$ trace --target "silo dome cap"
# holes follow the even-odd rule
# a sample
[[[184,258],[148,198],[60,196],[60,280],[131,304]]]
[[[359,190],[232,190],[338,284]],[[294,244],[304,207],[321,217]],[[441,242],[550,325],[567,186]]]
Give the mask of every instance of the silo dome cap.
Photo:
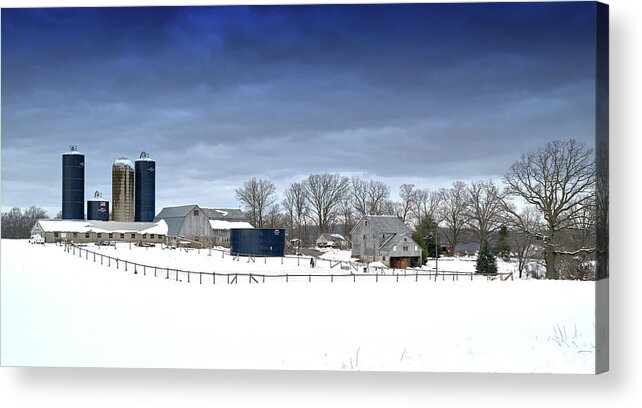
[[[135,161],[153,161],[149,156],[149,154],[148,153],[143,151],[142,153],[141,151],[140,157]]]
[[[123,157],[122,158],[118,158],[114,163],[113,166],[122,167],[129,167],[133,168],[133,164],[132,161],[127,158]]]
[[[69,145],[69,151],[63,154],[68,155],[81,155],[83,154],[79,152],[77,148],[77,145]]]

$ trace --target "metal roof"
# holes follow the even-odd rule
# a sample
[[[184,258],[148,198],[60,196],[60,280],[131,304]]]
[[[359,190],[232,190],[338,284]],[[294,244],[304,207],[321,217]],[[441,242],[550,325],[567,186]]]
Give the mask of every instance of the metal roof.
[[[362,221],[368,221],[369,225],[373,231],[380,233],[406,233],[411,234],[412,230],[406,225],[396,216],[382,216],[366,215],[361,218],[353,228],[351,232],[360,225]]]
[[[161,219],[180,217],[184,217],[188,215],[194,208],[198,208],[198,205],[182,205],[184,206],[167,207],[163,208],[159,214],[155,217],[154,221]]]
[[[407,233],[402,233],[400,234],[395,234],[385,241],[379,248],[380,250],[389,251],[396,245],[403,241],[404,238],[406,238],[408,245],[418,245],[412,238],[411,234]]]
[[[239,209],[213,208],[201,208],[205,215],[211,220],[241,221],[247,221],[246,215]]]
[[[154,222],[122,222],[112,221],[82,220],[39,220],[34,227],[40,226],[40,229],[45,232],[137,232],[167,234],[167,227],[166,222],[162,221]]]

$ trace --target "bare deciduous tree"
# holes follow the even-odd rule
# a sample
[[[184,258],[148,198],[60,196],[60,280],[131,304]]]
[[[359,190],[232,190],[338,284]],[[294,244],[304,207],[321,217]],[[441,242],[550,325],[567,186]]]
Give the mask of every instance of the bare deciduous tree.
[[[517,254],[518,264],[519,278],[522,278],[524,269],[533,252],[533,245],[535,242],[535,236],[540,233],[542,226],[540,214],[533,206],[526,206],[520,212],[510,203],[504,204],[511,206],[512,211],[506,214],[503,221],[515,232],[511,236],[511,249]]]
[[[488,243],[489,234],[498,229],[501,225],[501,214],[502,210],[501,197],[499,190],[492,180],[486,181],[476,181],[471,183],[467,188],[467,194],[469,198],[469,202],[466,209],[466,218],[468,218],[468,225],[477,233],[480,246],[481,247]]]
[[[399,198],[400,196],[401,201],[398,207],[398,214],[401,219],[404,223],[409,220],[416,196],[415,185],[413,184],[402,184],[400,187]]]
[[[337,215],[337,209],[341,198],[347,191],[349,184],[349,178],[336,174],[329,174],[314,174],[309,176],[303,182],[311,212],[314,217],[320,233],[328,232],[330,224]]]
[[[259,228],[264,227],[264,221],[267,211],[276,201],[276,189],[272,181],[253,178],[243,183],[243,187],[235,190],[236,197],[242,204],[250,216],[250,220],[253,225]]]
[[[431,191],[428,189],[419,189],[414,192],[412,211],[414,217],[415,225],[417,226],[422,222],[424,218],[428,217],[436,222],[440,221],[439,207],[441,202],[441,195],[440,191]]]
[[[306,197],[306,189],[302,183],[295,182],[284,193],[283,207],[290,218],[291,228],[296,232],[296,236],[299,240],[303,240],[303,237],[306,236],[307,230],[307,224],[309,216],[309,210],[308,201]]]
[[[381,215],[385,213],[389,210],[389,206],[387,202],[390,195],[390,189],[385,183],[375,180],[363,180],[354,176],[351,180],[351,191],[353,204],[356,211],[359,216],[368,215]]]
[[[537,209],[542,215],[545,227],[545,231],[533,233],[543,241],[545,251],[546,279],[556,279],[560,277],[556,270],[556,259],[559,254],[573,255],[584,252],[594,252],[594,246],[570,251],[559,243],[559,233],[576,226],[585,206],[591,202],[595,186],[595,163],[592,155],[593,151],[574,140],[568,141],[554,141],[535,152],[523,155],[520,160],[512,165],[504,178],[507,194],[520,198]],[[518,216],[510,206],[506,206],[506,210],[514,216]]]
[[[468,223],[467,210],[467,205],[469,201],[467,188],[466,184],[460,181],[453,182],[451,189],[440,189],[441,200],[441,204],[439,208],[440,217],[445,227],[444,234],[454,252],[456,250],[456,246],[459,241],[459,237],[464,226]]]

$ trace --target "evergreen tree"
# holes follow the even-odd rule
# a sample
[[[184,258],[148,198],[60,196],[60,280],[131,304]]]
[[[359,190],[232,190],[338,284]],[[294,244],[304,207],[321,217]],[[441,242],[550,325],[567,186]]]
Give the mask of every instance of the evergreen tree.
[[[435,258],[436,247],[435,242],[438,237],[438,231],[436,223],[431,216],[426,216],[417,227],[412,239],[419,244],[422,249],[422,265],[426,263],[428,257]]]
[[[496,258],[490,250],[488,245],[484,245],[480,250],[477,257],[476,264],[476,273],[497,273],[497,269]]]
[[[504,261],[508,261],[510,258],[510,250],[511,250],[509,242],[509,233],[508,228],[504,225],[502,225],[498,233],[498,238],[497,243],[495,247],[495,255],[501,257]]]

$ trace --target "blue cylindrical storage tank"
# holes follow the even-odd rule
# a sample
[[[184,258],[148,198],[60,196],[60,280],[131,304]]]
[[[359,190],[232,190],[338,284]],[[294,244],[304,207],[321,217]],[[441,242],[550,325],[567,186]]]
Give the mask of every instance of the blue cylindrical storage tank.
[[[103,199],[99,192],[96,192],[93,198],[87,199],[87,220],[109,221],[109,203],[107,200]]]
[[[84,201],[85,193],[84,189],[85,173],[85,156],[78,151],[76,145],[71,145],[69,152],[62,155],[62,219],[79,220],[84,220]]]
[[[261,228],[251,229],[253,228],[246,228],[242,229],[230,229],[230,242],[231,246],[230,250],[230,254],[278,257],[284,256],[285,242],[285,229]]]
[[[135,163],[135,216],[134,218],[136,222],[153,222],[155,215],[155,178],[156,164],[154,160],[150,159],[146,152],[142,152],[139,159]]]

